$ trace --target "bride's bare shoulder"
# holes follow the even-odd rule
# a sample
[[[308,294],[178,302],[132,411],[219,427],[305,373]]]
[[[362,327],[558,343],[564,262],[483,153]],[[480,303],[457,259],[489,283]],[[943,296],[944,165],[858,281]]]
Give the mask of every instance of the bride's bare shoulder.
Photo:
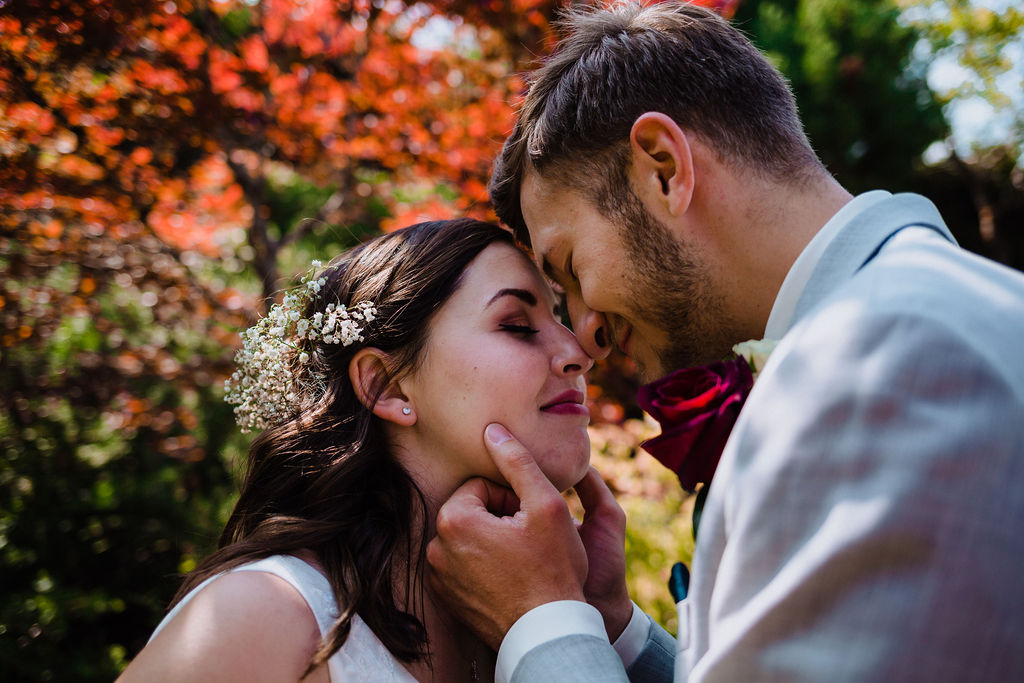
[[[196,594],[135,659],[118,680],[124,682],[162,680],[276,681],[299,680],[321,638],[314,614],[299,592],[285,580],[269,573],[254,571],[238,571],[219,577]],[[318,683],[330,680],[325,666],[304,680]]]

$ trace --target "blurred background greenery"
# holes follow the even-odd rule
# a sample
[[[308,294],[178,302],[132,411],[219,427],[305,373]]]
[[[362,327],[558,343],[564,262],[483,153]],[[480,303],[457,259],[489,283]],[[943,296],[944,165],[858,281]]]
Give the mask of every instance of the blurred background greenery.
[[[111,680],[143,645],[181,579],[213,545],[235,497],[236,476],[250,440],[239,433],[221,396],[239,334],[312,258],[328,258],[370,235],[420,219],[466,214],[492,219],[485,190],[490,164],[511,127],[525,69],[553,44],[551,21],[561,2],[440,2],[289,0],[0,1],[0,586],[0,672],[6,681]],[[791,80],[811,141],[839,180],[853,192],[874,188],[918,191],[937,203],[963,246],[1015,267],[1024,266],[1024,136],[1022,15],[1013,2],[998,0],[707,0],[747,32]],[[674,629],[674,614],[665,585],[669,564],[692,553],[688,499],[669,474],[636,446],[652,429],[635,405],[632,367],[621,357],[600,364],[592,380],[594,460],[629,513],[629,581],[638,602]]]

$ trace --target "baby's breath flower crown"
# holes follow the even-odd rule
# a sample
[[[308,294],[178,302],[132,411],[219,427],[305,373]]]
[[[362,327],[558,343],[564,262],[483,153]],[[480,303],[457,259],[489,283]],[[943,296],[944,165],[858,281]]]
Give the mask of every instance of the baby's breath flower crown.
[[[313,260],[311,273],[305,277],[297,288],[284,296],[282,302],[273,306],[265,317],[243,334],[243,346],[235,355],[236,371],[225,383],[225,400],[234,405],[236,420],[243,432],[263,430],[292,415],[299,406],[299,383],[314,379],[298,377],[310,360],[309,353],[301,348],[303,340],[347,346],[362,340],[363,325],[376,319],[377,311],[371,302],[363,301],[350,307],[332,302],[308,319],[303,317],[302,311],[312,299],[318,296],[326,281],[325,277],[314,278],[313,274],[321,268],[321,262]]]

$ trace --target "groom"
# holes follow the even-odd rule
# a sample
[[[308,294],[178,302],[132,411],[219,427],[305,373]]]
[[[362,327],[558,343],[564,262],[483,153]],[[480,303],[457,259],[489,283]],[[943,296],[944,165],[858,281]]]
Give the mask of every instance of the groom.
[[[624,587],[623,513],[593,470],[577,488],[588,514],[579,528],[528,452],[500,425],[489,425],[484,440],[516,496],[486,481],[470,481],[443,506],[428,554],[435,586],[499,652],[498,681],[787,681],[1024,680],[1024,276],[959,249],[932,204],[920,196],[876,191],[852,197],[824,170],[805,137],[785,81],[739,32],[710,12],[684,3],[578,11],[567,19],[568,35],[538,72],[495,169],[491,190],[500,217],[528,242],[546,273],[564,288],[575,331],[590,356],[603,358],[615,345],[635,360],[648,378],[725,357],[734,343],[763,337],[778,341],[729,438],[704,507],[688,598],[680,602],[676,641],[631,603]]]

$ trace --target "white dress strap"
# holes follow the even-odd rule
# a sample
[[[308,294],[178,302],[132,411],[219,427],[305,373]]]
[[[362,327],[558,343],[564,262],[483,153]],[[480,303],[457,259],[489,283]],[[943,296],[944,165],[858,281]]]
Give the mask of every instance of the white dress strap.
[[[322,637],[327,634],[338,616],[338,607],[329,582],[316,568],[295,556],[285,555],[275,555],[252,563],[236,567],[231,571],[253,571],[270,573],[286,581],[300,593],[314,614]]]
[[[369,683],[373,682],[396,683],[415,683],[415,679],[387,649],[359,616],[355,615],[352,620],[350,633],[344,644],[327,662],[331,680],[335,683]],[[329,582],[315,567],[296,557],[287,555],[276,555],[233,568],[224,573],[243,571],[258,571],[272,574],[285,580],[301,594],[315,616],[322,638],[329,632],[338,616],[338,607]],[[219,574],[205,580],[188,593],[165,617],[156,628],[150,641],[205,587],[225,574]]]

